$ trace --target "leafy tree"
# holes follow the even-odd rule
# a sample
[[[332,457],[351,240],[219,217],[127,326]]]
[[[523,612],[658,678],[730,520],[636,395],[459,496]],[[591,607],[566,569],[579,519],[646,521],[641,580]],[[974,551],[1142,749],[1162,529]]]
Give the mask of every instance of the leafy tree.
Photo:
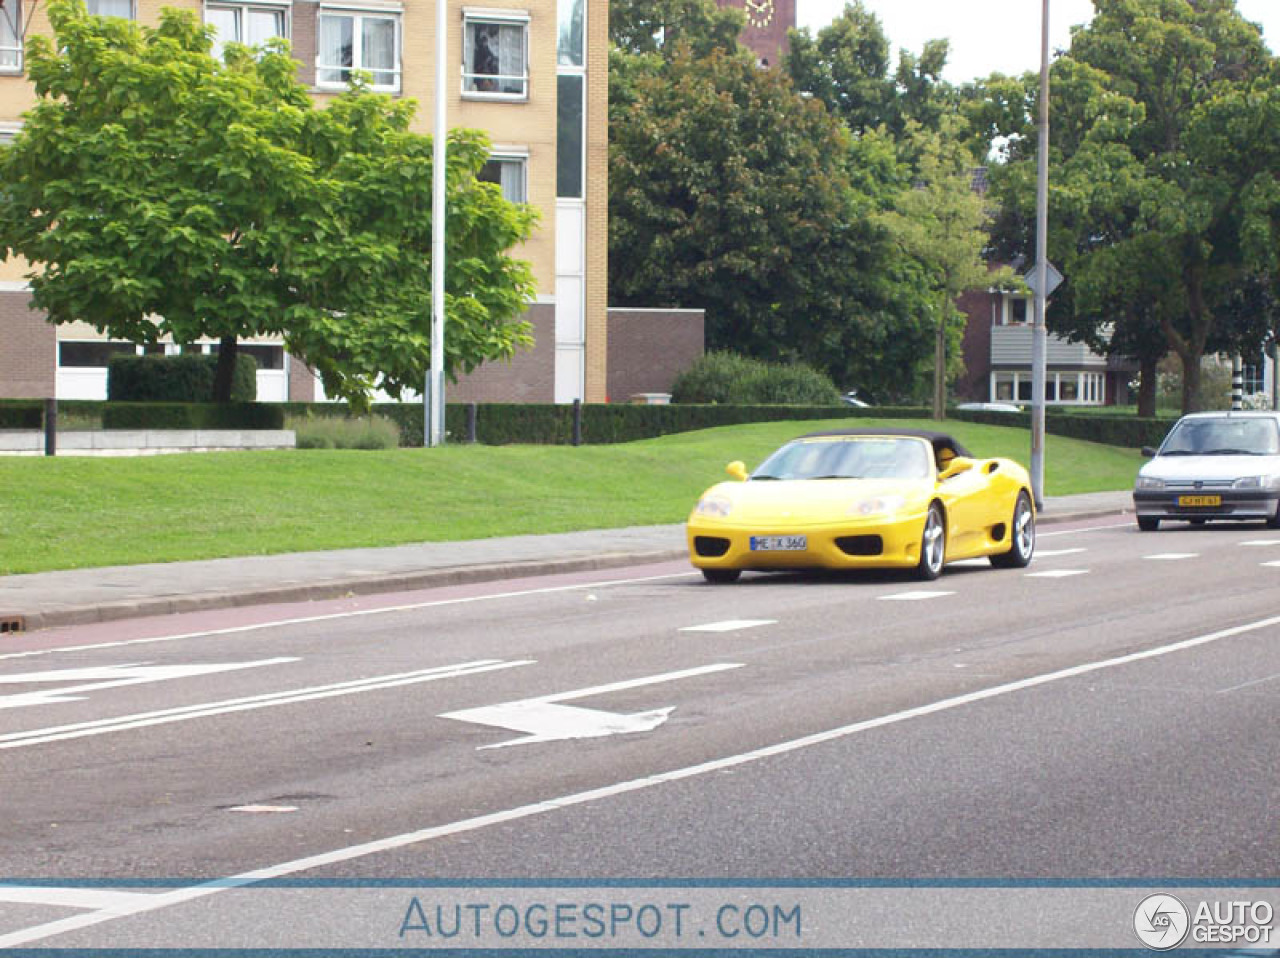
[[[748,56],[717,51],[698,59],[687,46],[678,48],[661,68],[638,72],[624,99],[611,101],[610,232],[610,289],[617,305],[705,306],[708,346],[767,359],[806,360],[841,381],[878,393],[867,373],[886,388],[900,383],[902,366],[887,367],[878,347],[887,340],[900,350],[918,343],[909,279],[882,226],[874,221],[878,200],[853,185],[848,157],[861,148],[869,168],[858,172],[866,188],[898,173],[892,148],[873,135],[859,149],[819,102],[798,96],[780,70],[759,70]]]
[[[894,208],[881,217],[908,256],[917,262],[930,299],[930,314],[934,325],[933,418],[944,420],[949,351],[952,355],[963,334],[965,315],[955,306],[959,297],[967,291],[1013,281],[1008,269],[991,271],[982,257],[988,238],[986,228],[988,215],[983,198],[972,188],[972,161],[957,136],[949,135],[951,124],[945,122],[941,135],[917,129],[909,131],[915,141],[912,151],[920,158],[914,183],[900,194]]]
[[[1074,32],[1070,54],[1054,63],[1054,148],[1050,206],[1050,256],[1064,263],[1067,276],[1093,289],[1087,296],[1068,297],[1050,315],[1051,324],[1063,323],[1063,306],[1072,307],[1065,326],[1086,340],[1101,321],[1115,322],[1118,342],[1138,350],[1145,371],[1152,368],[1160,348],[1150,333],[1154,323],[1183,366],[1183,409],[1200,408],[1200,362],[1207,351],[1257,349],[1262,323],[1237,307],[1252,276],[1275,276],[1280,158],[1280,68],[1263,47],[1257,28],[1240,17],[1232,0],[1096,0],[1093,23]],[[1027,189],[1028,176],[1010,173],[999,188],[1017,213],[1002,224],[1002,234],[1025,241],[1034,192]],[[1121,287],[1121,308],[1107,316],[1100,308],[1105,282],[1118,283],[1123,264],[1146,275]],[[1013,163],[1032,163],[1015,147]]]
[[[32,263],[33,302],[56,324],[82,319],[116,338],[149,343],[169,333],[180,344],[211,336],[221,343],[215,397],[228,399],[238,338],[282,334],[289,351],[321,372],[327,392],[362,403],[371,388],[420,388],[430,363],[430,140],[408,131],[413,105],[368,92],[359,81],[325,110],[314,109],[282,40],[259,52],[231,44],[224,63],[210,57],[210,32],[189,12],[166,10],[155,29],[122,19],[87,16],[81,0],[53,0],[48,9],[54,36],[29,39],[26,62],[39,99],[12,146],[0,154],[0,239],[6,255],[20,254]],[[487,152],[481,135],[463,130],[451,136],[446,368],[452,375],[528,343],[528,327],[517,316],[534,291],[529,267],[503,252],[530,234],[532,213],[502,201],[496,187],[474,180]]]
[[[611,0],[609,7],[609,32],[612,43],[623,52],[636,55],[673,51],[680,42],[688,45],[696,56],[703,56],[716,49],[732,52],[737,48],[738,37],[744,23],[742,10],[731,7],[721,7],[713,0]]]

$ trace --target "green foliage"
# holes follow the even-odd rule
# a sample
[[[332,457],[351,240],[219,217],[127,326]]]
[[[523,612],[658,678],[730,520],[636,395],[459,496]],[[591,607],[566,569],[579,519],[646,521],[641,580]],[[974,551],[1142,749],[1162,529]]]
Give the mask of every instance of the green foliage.
[[[111,357],[108,368],[108,400],[143,402],[206,402],[214,400],[214,382],[218,356],[186,353],[174,356],[145,355],[141,356],[122,354]],[[241,354],[236,356],[231,395],[232,402],[252,402],[257,399],[256,382],[257,364],[253,357]]]
[[[295,431],[297,449],[349,449],[368,450],[397,448],[400,444],[400,429],[396,422],[384,416],[372,415],[356,417],[314,416],[295,417],[285,416],[285,428]]]
[[[672,400],[676,403],[725,403],[751,405],[782,404],[809,405],[834,405],[839,403],[839,392],[827,375],[802,364],[769,363],[726,351],[713,351],[705,355],[677,377],[672,388]]]
[[[1047,434],[1080,439],[1096,443],[1133,449],[1158,445],[1178,417],[1145,417],[1128,415],[1103,415],[1098,412],[1071,412],[1048,409],[1045,416],[1045,430]],[[1015,413],[952,409],[948,415],[955,420],[991,425],[1018,426],[1029,430],[1031,426],[1030,412]]]
[[[30,430],[43,428],[43,417],[44,413],[43,404],[38,401],[16,401],[6,400],[0,402],[0,430]]]
[[[414,103],[369,92],[361,79],[322,109],[314,107],[285,43],[274,39],[260,52],[229,44],[224,63],[211,58],[209,32],[190,11],[164,10],[157,28],[124,19],[86,16],[82,0],[52,0],[47,9],[54,36],[29,38],[26,62],[38,99],[11,147],[0,152],[0,235],[6,255],[20,254],[34,265],[29,275],[34,301],[56,324],[82,320],[118,339],[149,343],[167,333],[180,343],[212,337],[231,356],[236,339],[282,334],[292,354],[321,373],[328,393],[361,402],[375,386],[392,392],[420,386],[430,365],[431,140],[408,130]],[[506,252],[531,234],[535,214],[503,200],[496,185],[477,183],[475,173],[488,156],[484,136],[473,130],[450,133],[446,312],[451,332],[443,365],[451,376],[529,344],[529,326],[518,318],[534,294],[531,269]],[[229,398],[231,366],[218,384],[219,399]]]
[[[736,49],[738,37],[744,22],[742,10],[732,7],[720,7],[712,0],[612,0],[609,4],[609,35],[613,46],[626,53],[640,55],[671,51],[680,42],[690,45],[701,55],[717,48],[732,51]]]
[[[284,408],[279,404],[257,403],[111,403],[104,404],[102,415],[103,429],[135,430],[156,429],[209,430],[278,430],[284,428]]]

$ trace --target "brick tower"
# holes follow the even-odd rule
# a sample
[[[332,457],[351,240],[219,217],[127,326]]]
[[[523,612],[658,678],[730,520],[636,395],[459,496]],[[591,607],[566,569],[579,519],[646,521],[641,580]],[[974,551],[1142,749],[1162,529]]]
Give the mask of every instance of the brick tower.
[[[744,11],[746,22],[740,39],[743,44],[755,52],[757,59],[762,65],[777,66],[787,49],[787,30],[796,27],[796,0],[716,0],[721,7],[735,7]]]

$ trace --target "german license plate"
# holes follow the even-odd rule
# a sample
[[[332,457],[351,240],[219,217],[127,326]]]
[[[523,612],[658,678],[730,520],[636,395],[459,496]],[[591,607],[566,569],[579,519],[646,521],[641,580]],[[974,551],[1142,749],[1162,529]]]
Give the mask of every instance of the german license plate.
[[[805,551],[807,547],[807,537],[803,535],[781,535],[779,536],[751,536],[750,541],[750,551]]]
[[[1221,506],[1221,495],[1182,495],[1178,497],[1178,505],[1181,507],[1210,507]]]

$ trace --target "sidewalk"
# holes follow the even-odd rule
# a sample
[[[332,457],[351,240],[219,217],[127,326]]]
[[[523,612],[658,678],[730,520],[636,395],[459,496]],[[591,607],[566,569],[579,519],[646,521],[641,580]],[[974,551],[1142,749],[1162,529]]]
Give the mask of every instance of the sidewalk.
[[[26,630],[255,604],[308,601],[545,574],[588,570],[687,558],[683,524],[475,540],[101,568],[0,577],[0,649],[6,631]],[[1131,494],[1127,491],[1047,498],[1039,520],[1042,525],[1117,515],[1132,510]]]

